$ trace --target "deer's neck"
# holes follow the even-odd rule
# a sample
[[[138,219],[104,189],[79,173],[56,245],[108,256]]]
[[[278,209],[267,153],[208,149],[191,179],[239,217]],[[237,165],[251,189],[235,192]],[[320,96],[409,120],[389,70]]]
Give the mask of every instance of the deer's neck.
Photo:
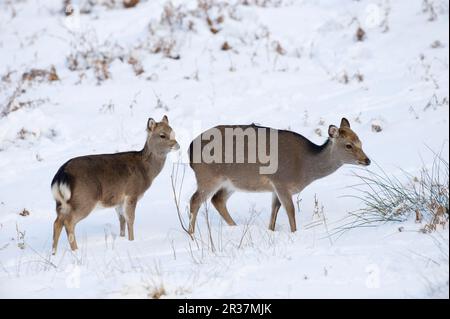
[[[164,165],[166,160],[167,154],[156,152],[158,151],[147,142],[144,147],[140,152],[140,157],[144,167],[148,176],[152,179],[161,171]]]
[[[310,169],[308,171],[309,178],[308,178],[311,182],[317,179],[322,178],[331,174],[343,165],[342,161],[337,157],[334,151],[335,146],[331,140],[327,139],[325,143],[321,145],[316,145],[311,142],[312,150],[309,154],[308,159]]]

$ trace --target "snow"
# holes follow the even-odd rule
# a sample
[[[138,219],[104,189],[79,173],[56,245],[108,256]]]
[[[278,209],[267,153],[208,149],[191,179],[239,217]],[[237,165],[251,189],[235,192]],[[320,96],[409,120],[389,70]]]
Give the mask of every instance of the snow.
[[[370,158],[388,173],[401,177],[401,169],[416,175],[424,165],[431,166],[433,157],[428,148],[440,151],[448,161],[449,117],[449,28],[448,1],[432,1],[437,15],[430,21],[430,11],[424,11],[423,1],[267,1],[268,6],[244,5],[232,0],[225,6],[215,5],[210,11],[210,19],[225,16],[216,35],[210,31],[203,13],[197,9],[197,1],[173,1],[173,8],[186,15],[179,24],[159,23],[166,1],[142,1],[134,8],[95,6],[90,13],[67,17],[62,12],[62,1],[0,1],[0,75],[12,74],[0,82],[0,111],[4,110],[23,73],[33,68],[49,69],[54,64],[60,80],[26,83],[18,102],[42,100],[0,117],[0,298],[149,298],[158,287],[164,287],[164,298],[448,298],[448,227],[431,234],[417,232],[424,225],[408,222],[353,229],[330,241],[327,235],[363,203],[347,196],[355,193],[349,186],[359,182],[352,174],[356,167],[346,166],[311,185],[299,195],[298,231],[291,235],[285,211],[280,210],[275,233],[268,230],[271,194],[235,194],[229,201],[229,211],[239,226],[227,227],[212,207],[207,210],[212,229],[214,252],[208,240],[205,207],[199,214],[200,241],[193,242],[180,227],[171,188],[172,169],[197,134],[213,125],[255,123],[295,131],[320,144],[325,140],[328,124],[338,124],[343,115],[349,119]],[[113,209],[97,210],[77,225],[78,253],[71,253],[64,233],[61,237],[57,256],[51,256],[52,227],[56,214],[49,184],[60,165],[74,156],[141,149],[145,139],[145,125],[150,116],[158,120],[167,113],[182,150],[173,156],[137,205],[134,242],[119,237],[119,224]],[[67,56],[90,46],[112,56],[109,79],[98,81],[93,69],[69,71]],[[180,202],[184,221],[189,198],[195,190],[195,178],[189,166],[180,163],[178,185],[185,166]],[[166,58],[162,52],[151,53],[159,39],[175,40],[172,56],[179,54],[179,59]],[[328,226],[314,220],[314,195],[323,207]],[[130,54],[140,61],[145,72],[137,76],[128,61]],[[359,25],[367,34],[363,42],[354,38]],[[226,40],[233,49],[224,52],[220,48]],[[372,124],[381,125],[382,132],[373,132]],[[24,208],[30,212],[29,216],[18,215]],[[279,43],[283,54],[276,53]],[[431,47],[438,40],[442,46]]]

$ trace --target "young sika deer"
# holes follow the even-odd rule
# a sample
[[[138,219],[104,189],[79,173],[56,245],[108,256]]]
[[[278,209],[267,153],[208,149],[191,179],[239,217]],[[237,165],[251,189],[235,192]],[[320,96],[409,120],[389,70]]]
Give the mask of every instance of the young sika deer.
[[[235,224],[226,207],[226,202],[235,190],[251,192],[272,192],[272,209],[269,229],[274,231],[278,210],[282,204],[287,212],[291,231],[296,231],[295,208],[291,196],[300,192],[313,181],[331,174],[344,164],[370,165],[370,161],[362,149],[362,145],[358,137],[351,129],[348,120],[343,117],[339,128],[330,124],[328,132],[330,138],[322,145],[316,145],[304,137],[294,132],[261,127],[255,125],[239,126],[218,126],[203,133],[192,142],[189,149],[190,165],[195,172],[197,183],[197,190],[190,199],[190,223],[189,232],[194,234],[197,213],[202,203],[212,196],[211,202],[229,226]],[[249,142],[252,136],[256,136],[253,152],[267,154],[268,150],[272,150],[272,144],[276,144],[278,149],[276,153],[277,169],[270,174],[261,174],[262,160],[254,161],[255,157],[251,149],[250,143],[242,143],[244,139],[241,134],[241,144],[243,149],[240,154],[240,160],[237,161],[239,149],[236,136],[227,142],[227,133],[231,130],[243,132]],[[262,136],[251,132],[260,131],[264,132],[264,137],[275,132],[276,140],[261,141]],[[214,160],[203,160],[205,155],[214,157]],[[232,152],[236,147],[236,161]],[[215,136],[219,141],[214,141],[210,138]],[[220,153],[211,155],[213,150]],[[207,145],[214,142],[215,146]]]
[[[165,115],[159,124],[154,119],[149,119],[147,125],[147,140],[142,150],[112,154],[91,155],[74,158],[65,163],[57,172],[52,181],[51,188],[56,204],[57,217],[54,223],[53,244],[53,254],[56,253],[58,241],[63,225],[66,230],[71,249],[76,251],[77,247],[75,236],[75,226],[79,221],[88,216],[95,207],[115,207],[120,223],[120,236],[125,236],[125,223],[127,224],[128,234],[128,239],[133,241],[134,237],[133,227],[137,202],[151,185],[153,181],[163,168],[168,153],[172,150],[179,150],[179,145],[175,139],[173,130],[169,125],[168,119]]]

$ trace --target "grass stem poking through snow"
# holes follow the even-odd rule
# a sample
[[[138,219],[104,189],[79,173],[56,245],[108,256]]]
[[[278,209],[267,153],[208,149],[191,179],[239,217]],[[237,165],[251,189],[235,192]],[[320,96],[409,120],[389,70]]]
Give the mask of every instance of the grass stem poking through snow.
[[[178,171],[180,164],[181,163],[176,163],[178,164],[173,164],[172,168],[171,179],[171,184],[173,196],[178,217],[181,226],[184,231],[193,239],[193,235],[189,233],[188,229],[185,225],[181,212],[180,205],[180,200],[185,174],[186,167],[183,164],[183,170],[181,179],[179,187],[178,186]],[[178,188],[178,195],[177,192],[177,186]]]

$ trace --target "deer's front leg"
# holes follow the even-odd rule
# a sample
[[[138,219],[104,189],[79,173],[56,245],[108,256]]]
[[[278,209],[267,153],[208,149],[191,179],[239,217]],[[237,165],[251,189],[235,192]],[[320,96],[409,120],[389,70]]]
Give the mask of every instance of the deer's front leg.
[[[124,216],[123,204],[119,204],[121,205],[116,206],[115,209],[118,216],[119,221],[120,225],[120,236],[123,237],[125,236],[125,228],[126,220]]]
[[[291,232],[295,232],[296,230],[295,211],[295,207],[292,200],[292,196],[290,192],[286,189],[281,187],[276,187],[275,190],[278,197],[278,198],[283,206],[286,210],[288,216]]]
[[[270,230],[274,231],[275,229],[276,221],[278,212],[280,207],[281,207],[281,203],[276,194],[277,193],[273,193],[272,198],[272,205],[271,216],[269,226],[269,230]]]
[[[134,240],[134,227],[135,211],[137,202],[137,198],[132,197],[134,198],[127,198],[125,202],[125,217],[127,225],[128,233],[128,238],[130,241]]]

